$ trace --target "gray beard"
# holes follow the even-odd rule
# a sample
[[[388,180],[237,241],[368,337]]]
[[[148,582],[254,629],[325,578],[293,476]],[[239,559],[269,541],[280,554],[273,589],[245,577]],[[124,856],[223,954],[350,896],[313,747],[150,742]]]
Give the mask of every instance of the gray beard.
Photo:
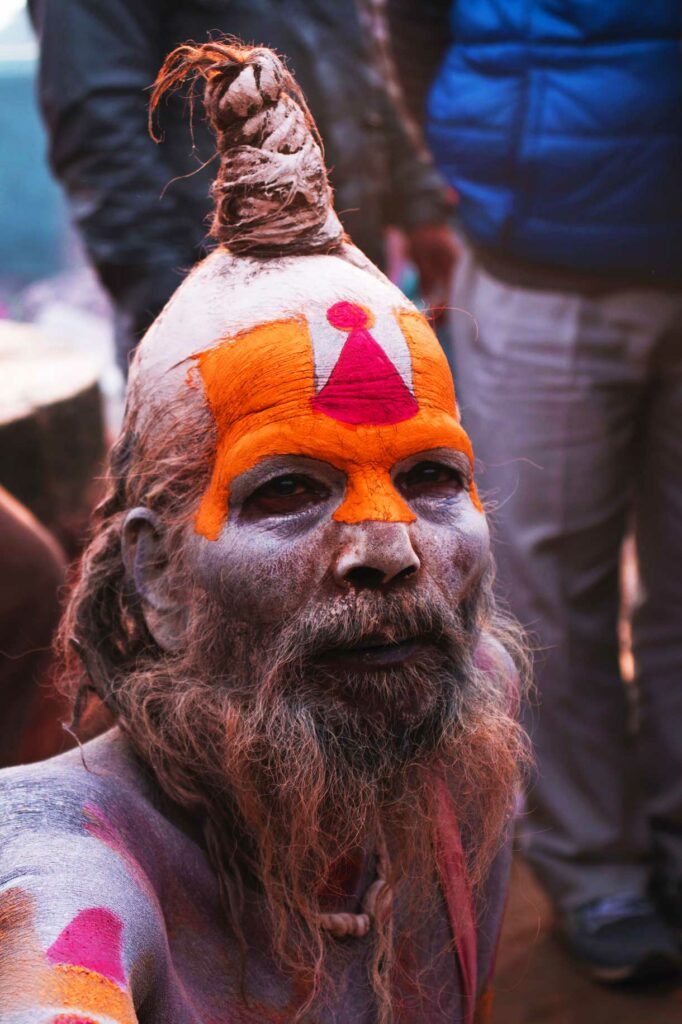
[[[116,696],[121,724],[172,798],[213,815],[240,804],[239,788],[244,785],[275,814],[280,794],[312,785],[305,772],[311,772],[337,815],[354,802],[365,806],[356,817],[375,813],[379,805],[399,801],[406,774],[450,761],[476,685],[475,657],[479,592],[454,612],[435,586],[428,591],[389,598],[370,593],[324,606],[306,606],[283,628],[266,634],[236,619],[235,612],[203,592],[196,596],[187,647],[177,656],[159,658],[127,677]],[[417,662],[371,673],[337,672],[327,658],[325,669],[315,662],[320,652],[351,645],[378,631],[397,637],[425,635],[433,640]]]
[[[489,608],[484,588],[453,613],[438,593],[392,601],[366,599],[324,609],[306,608],[280,631],[264,636],[204,595],[198,600],[189,644],[178,657],[157,657],[124,678],[116,691],[119,721],[169,797],[199,817],[229,920],[238,922],[243,868],[261,882],[271,915],[277,954],[296,971],[314,962],[326,940],[320,931],[317,896],[337,859],[373,842],[379,832],[395,838],[393,869],[409,888],[416,907],[433,889],[434,772],[446,779],[465,842],[472,885],[483,878],[510,812],[521,750],[507,672],[477,666],[479,627]],[[435,640],[424,659],[383,672],[338,674],[315,666],[318,652],[358,640],[378,627],[399,634],[425,633]],[[389,938],[383,934],[376,948],[377,963],[387,954]]]
[[[349,757],[356,771],[361,764],[368,773],[368,782],[387,781],[409,761],[435,756],[443,742],[449,742],[463,715],[475,675],[474,660],[479,635],[477,625],[480,591],[453,612],[435,586],[426,593],[389,598],[369,593],[323,606],[306,607],[284,628],[264,635],[245,622],[220,633],[209,655],[212,663],[207,672],[214,685],[225,694],[275,742],[305,721],[314,732],[321,749],[338,770]],[[333,648],[353,646],[378,630],[396,640],[413,635],[428,637],[430,642],[416,662],[371,672],[354,672],[334,666]],[[215,622],[222,609],[209,600],[208,620]],[[320,653],[325,652],[325,665],[319,664]],[[206,609],[202,609],[201,619],[206,621]]]

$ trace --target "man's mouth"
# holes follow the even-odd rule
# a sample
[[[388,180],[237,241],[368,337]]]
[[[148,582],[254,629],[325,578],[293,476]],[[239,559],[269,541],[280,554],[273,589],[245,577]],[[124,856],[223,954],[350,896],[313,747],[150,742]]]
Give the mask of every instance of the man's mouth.
[[[345,647],[336,647],[320,652],[316,660],[325,667],[358,671],[375,671],[405,665],[417,660],[432,643],[427,637],[414,636],[390,643],[380,639],[367,639],[360,643]]]

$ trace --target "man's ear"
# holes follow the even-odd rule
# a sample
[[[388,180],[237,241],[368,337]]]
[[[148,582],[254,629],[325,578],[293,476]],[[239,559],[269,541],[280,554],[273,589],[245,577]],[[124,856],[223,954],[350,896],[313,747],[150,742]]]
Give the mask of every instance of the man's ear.
[[[168,556],[163,529],[155,513],[143,507],[138,507],[127,513],[122,530],[122,552],[126,572],[140,599],[146,624],[155,641],[163,650],[172,653],[180,649],[184,641],[187,621],[187,608],[179,599],[177,590],[172,590]]]

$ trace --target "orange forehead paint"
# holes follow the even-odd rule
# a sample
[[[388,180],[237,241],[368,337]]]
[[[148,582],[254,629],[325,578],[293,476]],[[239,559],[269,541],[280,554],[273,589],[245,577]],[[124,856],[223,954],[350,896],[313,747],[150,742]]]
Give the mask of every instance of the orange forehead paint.
[[[377,340],[374,312],[352,302],[341,301],[328,308],[324,320],[302,316],[261,324],[195,356],[217,433],[217,452],[212,476],[197,513],[196,532],[211,540],[217,539],[227,516],[231,481],[266,458],[281,455],[302,455],[328,462],[347,475],[347,492],[332,518],[345,524],[364,521],[413,522],[415,515],[393,485],[390,472],[397,462],[422,451],[446,446],[464,452],[474,466],[470,441],[458,421],[453,384],[446,358],[426,319],[412,310],[384,312],[387,335],[395,336],[391,352]],[[481,509],[472,483],[471,499]]]

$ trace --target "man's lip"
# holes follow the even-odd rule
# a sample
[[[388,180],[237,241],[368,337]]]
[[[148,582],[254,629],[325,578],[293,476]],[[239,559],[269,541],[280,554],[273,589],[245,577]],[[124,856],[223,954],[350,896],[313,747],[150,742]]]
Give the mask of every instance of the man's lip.
[[[318,662],[330,667],[369,671],[406,664],[415,659],[428,644],[428,639],[421,637],[411,637],[400,641],[388,643],[377,640],[369,640],[351,647],[338,647],[322,651],[317,658]]]

